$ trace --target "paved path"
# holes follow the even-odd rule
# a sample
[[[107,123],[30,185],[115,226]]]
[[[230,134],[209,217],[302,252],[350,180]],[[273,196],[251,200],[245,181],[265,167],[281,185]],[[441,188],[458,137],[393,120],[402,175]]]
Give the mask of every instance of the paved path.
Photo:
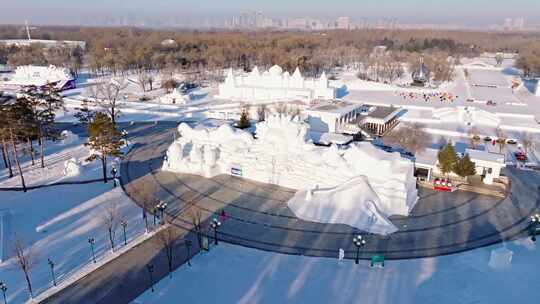
[[[235,177],[223,175],[209,179],[198,176],[160,171],[163,154],[172,141],[175,131],[175,123],[160,123],[156,125],[138,125],[129,133],[135,145],[121,166],[122,180],[127,192],[138,204],[149,209],[158,201],[168,202],[167,215],[177,227],[192,231],[194,218],[201,217],[205,231],[209,236],[213,235],[208,226],[210,219],[218,216],[222,209],[228,215],[219,232],[219,239],[234,244],[283,253],[316,256],[337,257],[338,249],[345,248],[347,258],[353,258],[356,252],[352,244],[352,236],[362,232],[350,226],[309,222],[297,219],[285,203],[294,194],[294,190]],[[539,193],[540,177],[536,172],[510,169],[506,172],[512,183],[510,195],[502,199],[466,192],[444,193],[420,188],[420,200],[409,217],[391,217],[392,221],[400,230],[388,237],[367,235],[368,243],[361,253],[361,258],[367,258],[376,253],[383,253],[389,259],[412,258],[450,254],[492,244],[526,234],[529,216],[538,209],[540,204]]]
[[[41,303],[56,303],[99,304],[122,303],[129,303],[152,286],[147,268],[148,263],[154,266],[153,278],[155,282],[166,277],[168,273],[167,258],[158,234],[147,240],[93,272]],[[182,236],[180,236],[174,247],[173,270],[186,262],[187,258],[187,250]],[[194,235],[189,235],[188,239],[192,240],[193,246],[190,251],[192,256],[199,251]],[[178,234],[184,230],[175,228]]]

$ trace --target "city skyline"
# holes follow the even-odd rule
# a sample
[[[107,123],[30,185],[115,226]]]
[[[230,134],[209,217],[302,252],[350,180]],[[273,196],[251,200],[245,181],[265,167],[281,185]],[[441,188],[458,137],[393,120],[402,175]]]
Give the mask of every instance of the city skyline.
[[[499,3],[495,4],[491,1],[482,0],[470,1],[445,1],[439,0],[428,3],[417,0],[394,1],[386,0],[357,2],[349,0],[336,0],[331,5],[326,2],[311,2],[304,0],[289,2],[279,0],[268,3],[255,3],[244,0],[235,0],[224,3],[204,0],[199,1],[183,0],[178,1],[166,0],[155,0],[150,7],[147,2],[140,0],[127,1],[117,0],[113,6],[106,0],[96,0],[89,3],[55,0],[47,1],[46,5],[38,0],[7,0],[0,12],[0,23],[9,24],[21,24],[28,19],[32,24],[55,25],[132,25],[141,26],[220,27],[233,17],[249,11],[260,12],[267,16],[275,19],[312,18],[322,20],[336,20],[340,17],[349,17],[351,22],[377,22],[381,20],[397,20],[401,23],[418,25],[425,24],[458,27],[487,27],[504,23],[507,18],[516,19],[523,18],[531,27],[539,26],[533,13],[540,10],[540,3],[533,0],[518,0],[511,3]],[[37,9],[28,10],[28,5]],[[489,7],[490,14],[484,14]]]

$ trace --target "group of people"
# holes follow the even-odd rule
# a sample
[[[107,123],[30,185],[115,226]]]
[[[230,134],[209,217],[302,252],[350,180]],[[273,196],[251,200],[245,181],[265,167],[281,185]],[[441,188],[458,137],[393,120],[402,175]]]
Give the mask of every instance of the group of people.
[[[458,97],[452,93],[444,92],[436,92],[428,93],[424,92],[420,93],[414,92],[396,92],[398,96],[399,96],[405,100],[412,100],[410,101],[422,100],[426,102],[434,101],[445,102],[452,102]]]

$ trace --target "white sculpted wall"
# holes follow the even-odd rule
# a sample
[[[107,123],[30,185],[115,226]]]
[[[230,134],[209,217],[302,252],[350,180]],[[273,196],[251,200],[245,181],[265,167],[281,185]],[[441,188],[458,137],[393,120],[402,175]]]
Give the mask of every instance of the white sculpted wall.
[[[226,125],[214,129],[202,128],[193,128],[183,123],[178,128],[181,136],[169,147],[163,169],[169,171],[195,174],[210,177],[221,174],[231,174],[254,180],[309,192],[298,196],[300,192],[289,202],[289,207],[299,217],[307,220],[347,224],[369,232],[384,234],[393,232],[397,229],[386,218],[391,215],[408,215],[417,201],[416,181],[412,162],[403,158],[397,153],[389,153],[379,150],[369,143],[358,143],[346,149],[338,149],[335,145],[329,148],[316,146],[309,141],[309,125],[296,118],[285,116],[272,116],[256,125],[257,140],[251,134]],[[320,209],[325,211],[320,213],[308,212]],[[345,218],[338,215],[350,214]],[[335,195],[346,192],[348,195]]]
[[[287,72],[283,72],[281,67],[275,65],[261,74],[256,66],[249,74],[234,76],[232,69],[229,70],[224,83],[219,85],[219,98],[233,99],[250,102],[259,101],[272,101],[295,100],[300,100],[308,102],[317,99],[335,99],[335,88],[330,87],[328,79],[324,71],[319,79],[305,79],[301,74],[297,67],[292,76]]]

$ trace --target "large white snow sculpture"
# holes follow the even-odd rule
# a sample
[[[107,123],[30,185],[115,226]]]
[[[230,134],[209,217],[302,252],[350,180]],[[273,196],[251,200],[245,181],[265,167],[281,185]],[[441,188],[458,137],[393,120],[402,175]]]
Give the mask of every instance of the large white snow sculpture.
[[[289,208],[297,215],[302,215],[302,219],[319,222],[346,224],[352,226],[357,227],[375,234],[386,235],[390,234],[398,230],[383,214],[379,207],[382,203],[379,197],[369,184],[367,176],[358,176],[336,187],[329,189],[305,190],[299,190],[288,203]]]
[[[250,73],[236,76],[231,68],[228,72],[225,81],[219,85],[219,93],[218,97],[222,98],[240,100],[248,102],[267,100],[294,100],[311,101],[315,99],[332,99],[336,97],[335,88],[329,86],[329,81],[324,71],[318,79],[307,79],[302,76],[300,71],[297,67],[295,72],[291,75],[275,64],[267,71],[260,73],[256,66]]]
[[[305,193],[290,201],[289,205],[298,217],[326,223],[330,217],[333,223],[345,223],[363,230],[376,233],[395,231],[395,227],[386,219],[391,215],[408,215],[417,200],[417,192],[412,161],[403,158],[397,153],[389,153],[379,150],[369,143],[358,143],[346,149],[338,149],[336,145],[329,148],[316,146],[309,139],[309,125],[296,118],[286,116],[272,116],[256,125],[256,140],[250,133],[225,125],[215,128],[196,127],[192,128],[186,124],[181,124],[178,129],[181,136],[169,147],[163,169],[169,171],[196,174],[210,177],[221,174],[231,174],[266,183],[275,184],[289,188],[306,190],[315,189],[310,195]],[[334,199],[324,205],[325,212],[316,216],[312,213],[306,213],[311,207],[315,209],[320,208],[320,198],[329,195]],[[366,226],[367,218],[377,218],[380,225],[388,225],[384,229],[376,225]],[[348,207],[349,201],[342,202],[346,196],[352,196],[355,207]],[[299,197],[305,202],[306,208],[299,208]],[[346,212],[354,212],[350,215],[344,218]]]

